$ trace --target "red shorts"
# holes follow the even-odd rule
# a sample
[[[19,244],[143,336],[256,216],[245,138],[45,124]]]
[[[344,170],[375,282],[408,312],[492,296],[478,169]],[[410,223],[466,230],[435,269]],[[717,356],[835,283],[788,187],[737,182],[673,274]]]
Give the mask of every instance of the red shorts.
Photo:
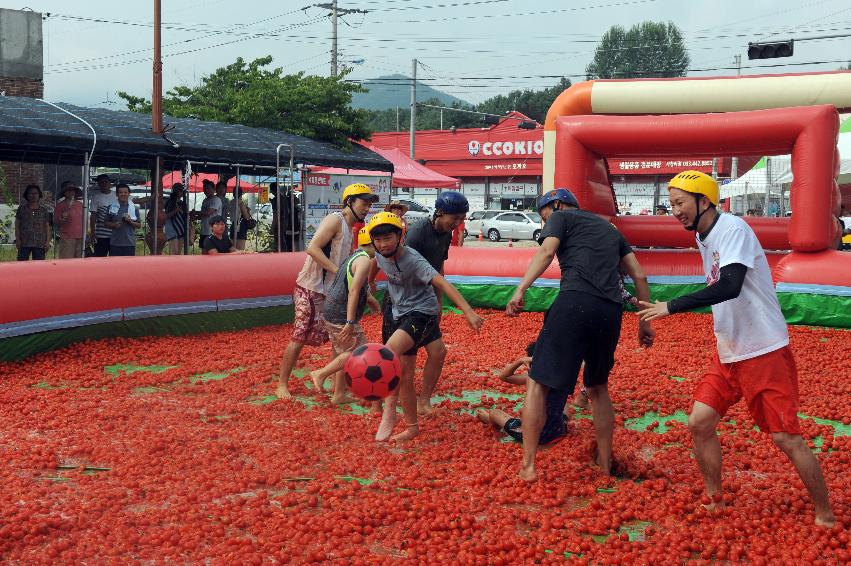
[[[713,363],[696,388],[695,400],[708,405],[723,417],[732,405],[744,398],[751,416],[762,432],[773,433],[783,432],[796,435],[801,434],[798,417],[799,399],[796,363],[788,345],[782,348],[754,358],[722,365],[716,351]]]
[[[321,294],[296,285],[293,292],[294,314],[292,340],[300,342],[310,346],[319,346],[328,341],[328,336],[325,330],[323,316],[325,296]]]

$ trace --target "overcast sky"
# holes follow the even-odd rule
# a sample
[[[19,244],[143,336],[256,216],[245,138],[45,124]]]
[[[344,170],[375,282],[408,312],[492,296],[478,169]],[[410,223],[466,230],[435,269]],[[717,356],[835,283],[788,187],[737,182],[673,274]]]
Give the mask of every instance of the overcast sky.
[[[581,81],[598,39],[612,25],[628,26],[646,20],[673,21],[682,29],[692,59],[690,76],[735,74],[733,56],[742,55],[743,74],[835,70],[851,57],[851,37],[795,43],[795,56],[755,64],[785,66],[757,69],[747,59],[747,41],[851,33],[851,3],[847,0],[691,0],[423,0],[339,0],[339,8],[368,11],[344,16],[339,23],[340,61],[353,67],[351,78],[366,79],[394,73],[410,74],[414,56],[422,62],[418,75],[428,84],[474,103],[517,88],[543,88],[554,84],[558,75]],[[294,0],[163,0],[164,89],[180,84],[194,85],[202,76],[241,57],[248,59],[269,55],[288,72],[329,75],[331,22],[327,10]],[[45,99],[89,106],[123,107],[114,93],[121,90],[150,97],[153,1],[75,0],[28,0],[4,7],[51,13],[44,22]]]

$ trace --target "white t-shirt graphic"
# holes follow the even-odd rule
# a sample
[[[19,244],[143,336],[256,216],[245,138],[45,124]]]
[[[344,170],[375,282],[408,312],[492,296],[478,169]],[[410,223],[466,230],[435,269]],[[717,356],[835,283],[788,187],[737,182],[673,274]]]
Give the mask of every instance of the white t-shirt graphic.
[[[766,256],[753,231],[741,218],[728,214],[721,214],[704,242],[697,238],[698,248],[702,257],[707,285],[712,285],[718,280],[721,268],[734,263],[743,264],[748,268],[739,297],[712,306],[714,326],[720,361],[725,364],[740,361],[763,355],[786,346],[789,342],[787,326],[779,305]]]

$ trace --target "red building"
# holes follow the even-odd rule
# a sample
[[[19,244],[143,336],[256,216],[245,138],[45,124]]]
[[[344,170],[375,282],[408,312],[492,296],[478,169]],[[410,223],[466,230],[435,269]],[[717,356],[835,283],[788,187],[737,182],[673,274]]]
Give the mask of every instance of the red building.
[[[531,121],[521,113],[512,112],[497,125],[481,128],[417,131],[415,142],[415,158],[430,168],[449,176],[462,179],[461,189],[470,202],[472,209],[529,208],[540,193],[543,155],[543,128],[540,124],[533,130],[518,128],[522,121]],[[611,180],[615,189],[621,211],[636,214],[652,209],[661,189],[665,200],[664,188],[668,178],[685,169],[695,169],[712,174],[714,161],[719,177],[729,176],[730,158],[710,158],[680,158],[608,159]],[[397,148],[409,153],[409,132],[380,132],[373,134],[371,144],[380,148]],[[417,189],[409,195],[427,204],[436,197],[436,191],[429,189]],[[739,175],[750,167],[751,161],[745,167],[739,166]]]

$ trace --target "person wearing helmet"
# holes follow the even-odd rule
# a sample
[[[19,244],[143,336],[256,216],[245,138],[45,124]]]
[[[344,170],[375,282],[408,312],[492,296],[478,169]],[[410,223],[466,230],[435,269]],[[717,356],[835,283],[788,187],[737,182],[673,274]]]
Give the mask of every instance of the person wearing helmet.
[[[325,303],[324,325],[336,357],[326,366],[310,373],[316,392],[324,392],[324,381],[332,375],[336,375],[331,403],[342,404],[352,400],[346,395],[344,375],[342,371],[350,353],[357,347],[367,342],[365,334],[360,322],[367,304],[373,312],[380,312],[380,305],[368,290],[367,279],[375,253],[369,234],[364,226],[358,233],[358,249],[343,262],[328,290]]]
[[[620,335],[623,299],[619,283],[621,271],[631,275],[639,299],[650,300],[647,279],[629,244],[615,227],[595,214],[581,210],[574,194],[569,189],[559,188],[540,196],[538,209],[545,223],[539,238],[540,247],[506,308],[508,316],[515,316],[523,309],[525,292],[543,274],[557,254],[561,271],[560,291],[546,315],[536,343],[535,354],[530,367],[523,413],[523,460],[519,475],[525,481],[536,481],[535,459],[541,432],[545,422],[545,403],[551,389],[573,395],[580,368],[584,361],[583,381],[590,399],[597,444],[597,464],[605,475],[611,472],[612,444],[614,412],[607,385]],[[647,348],[653,344],[655,334],[650,323],[639,324],[638,342]]]
[[[789,345],[788,330],[775,291],[766,255],[752,229],[742,218],[718,212],[719,190],[716,180],[700,171],[685,171],[673,177],[668,186],[672,214],[688,230],[696,232],[696,243],[702,258],[708,287],[666,302],[642,302],[641,319],[647,321],[660,319],[672,314],[708,306],[712,308],[717,347],[713,361],[695,391],[689,426],[693,439],[695,456],[704,480],[706,495],[721,502],[721,446],[716,433],[717,425],[730,407],[743,398],[761,431],[771,434],[773,440],[794,464],[814,503],[816,524],[829,527],[835,523],[825,482],[818,462],[802,437],[798,417],[799,401],[796,364]]]
[[[405,235],[405,245],[421,254],[435,270],[442,275],[445,260],[447,259],[454,232],[466,217],[469,207],[466,197],[458,191],[443,191],[435,200],[435,210],[431,219],[413,224]],[[431,413],[431,399],[442,371],[447,352],[442,337],[426,348],[427,357],[423,370],[422,387],[418,402],[418,409],[421,414]],[[387,339],[393,327],[392,305],[388,302],[384,307],[384,334]],[[442,292],[435,288],[438,304],[442,306]]]
[[[367,185],[356,183],[348,186],[343,190],[342,201],[343,209],[327,215],[321,222],[307,248],[307,257],[297,277],[293,295],[295,311],[292,337],[282,357],[276,395],[284,400],[292,397],[289,388],[290,375],[304,345],[321,345],[328,340],[322,318],[327,290],[342,263],[351,254],[354,223],[363,221],[371,206],[378,198]]]
[[[410,440],[419,434],[417,403],[414,381],[417,351],[423,346],[427,352],[434,350],[434,344],[439,343],[444,350],[438,322],[440,307],[435,290],[445,293],[463,312],[470,327],[477,332],[484,321],[470,306],[457,290],[417,251],[402,243],[402,219],[393,213],[381,212],[372,217],[367,227],[376,250],[375,263],[385,273],[388,284],[388,293],[391,297],[393,328],[385,344],[400,357],[402,369],[401,383],[397,394],[387,399],[376,436],[376,441],[385,441],[390,437],[397,422],[396,405],[400,399],[408,429],[392,437],[396,441]]]

